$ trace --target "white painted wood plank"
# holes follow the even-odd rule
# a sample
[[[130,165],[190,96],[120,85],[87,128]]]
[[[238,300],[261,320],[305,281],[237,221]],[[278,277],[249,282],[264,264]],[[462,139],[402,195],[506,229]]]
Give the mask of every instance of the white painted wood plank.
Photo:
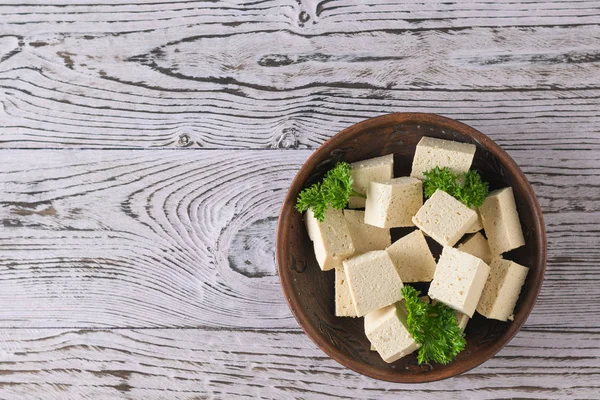
[[[176,147],[183,144],[208,148],[314,148],[341,129],[365,118],[396,111],[419,111],[439,113],[461,120],[513,146],[573,146],[573,141],[598,148],[600,132],[600,90],[596,80],[600,43],[600,26],[538,27],[524,29],[477,27],[456,31],[379,31],[302,35],[289,30],[274,29],[216,35],[213,26],[204,33],[194,25],[172,29],[157,28],[115,36],[113,30],[100,34],[57,32],[0,37],[0,147],[27,148],[52,147]]]
[[[301,397],[318,398],[390,399],[418,397],[424,399],[485,399],[514,397],[547,399],[594,398],[600,389],[600,334],[554,332],[522,331],[499,354],[483,365],[457,378],[423,385],[404,385],[377,381],[354,373],[328,358],[301,332],[202,330],[197,329],[171,330],[154,329],[97,331],[91,330],[0,330],[0,397],[7,398],[61,399],[67,397],[98,399],[127,398],[161,399],[166,398],[190,399],[211,397],[224,398],[240,397],[290,399]]]
[[[240,31],[273,30],[285,29],[305,34],[317,34],[327,32],[378,30],[392,30],[457,29],[476,26],[533,26],[540,25],[553,26],[597,24],[598,12],[597,3],[592,0],[566,1],[477,1],[443,2],[432,0],[418,2],[381,0],[354,1],[274,0],[251,2],[229,1],[212,2],[166,1],[125,2],[114,0],[100,2],[83,0],[45,4],[32,0],[3,3],[0,8],[0,18],[7,33],[25,35],[47,32],[103,33],[108,32],[121,33],[146,31],[154,29],[179,29],[192,26],[203,32],[222,34]]]
[[[0,297],[3,307],[1,323],[10,326],[24,324],[70,326],[150,326],[193,325],[268,327],[290,327],[293,323],[281,292],[274,262],[273,236],[281,202],[291,178],[307,153],[253,152],[155,151],[133,152],[84,151],[80,152],[58,151],[42,152],[4,151],[0,156],[1,227],[0,232],[1,274]]]
[[[281,203],[293,176],[311,151],[262,151],[152,150],[130,151],[70,150],[4,150],[0,152],[0,298],[0,325],[4,327],[147,327],[197,326],[251,328],[293,328],[297,327],[282,296],[274,262],[275,226]],[[597,321],[589,315],[600,315],[600,253],[597,248],[597,227],[600,222],[598,191],[600,184],[600,160],[593,150],[511,150],[511,154],[531,179],[545,213],[549,243],[548,273],[540,298],[526,326],[539,329],[598,330]]]
[[[140,88],[130,89],[137,94],[119,94],[120,84],[78,77],[69,82],[67,73],[60,77],[45,77],[34,71],[20,70],[5,73],[0,81],[0,90],[4,90],[0,119],[2,126],[0,147],[9,148],[71,147],[116,148],[179,146],[180,135],[188,135],[192,147],[217,148],[314,148],[339,131],[364,119],[390,112],[415,111],[436,113],[460,120],[475,127],[496,140],[507,149],[558,148],[600,148],[600,90],[564,92],[480,92],[394,91],[326,89],[302,90],[293,93],[272,93],[261,99],[256,91],[248,98],[220,92],[201,90],[194,93],[170,95],[171,99],[155,99],[150,106],[145,99],[148,90]]]
[[[595,398],[600,390],[600,332],[595,316],[600,315],[600,251],[598,247],[600,168],[600,90],[597,79],[600,42],[599,11],[597,1],[467,1],[456,2],[268,0],[246,3],[236,1],[204,2],[154,0],[141,2],[81,0],[48,4],[27,0],[0,5],[0,168],[0,398],[146,398],[405,398]],[[311,151],[16,151],[9,148],[110,148],[201,147],[205,149],[313,149],[336,132],[367,117],[395,111],[435,112],[467,122],[490,136],[510,152],[531,179],[545,214],[549,243],[548,273],[538,303],[524,330],[495,359],[459,378],[423,386],[396,385],[374,381],[352,373],[326,357],[300,332],[281,295],[273,258],[275,224],[281,201],[294,174]],[[204,327],[200,329],[89,330],[113,327]]]

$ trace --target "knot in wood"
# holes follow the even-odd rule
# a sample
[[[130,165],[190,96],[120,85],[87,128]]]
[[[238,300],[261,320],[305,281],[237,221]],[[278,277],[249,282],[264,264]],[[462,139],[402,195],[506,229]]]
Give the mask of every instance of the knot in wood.
[[[187,147],[193,144],[193,142],[190,137],[186,134],[181,134],[178,139],[177,144],[178,146],[183,147]]]
[[[310,15],[305,11],[301,11],[299,15],[299,20],[301,24],[305,23],[310,20]]]
[[[277,148],[284,149],[294,149],[298,148],[298,136],[295,128],[284,128],[282,134],[277,142]]]

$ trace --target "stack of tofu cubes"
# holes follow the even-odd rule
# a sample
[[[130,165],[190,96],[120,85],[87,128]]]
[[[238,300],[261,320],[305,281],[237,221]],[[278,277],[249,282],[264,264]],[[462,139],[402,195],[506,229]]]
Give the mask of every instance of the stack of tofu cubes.
[[[328,208],[323,222],[318,221],[309,209],[305,216],[305,221],[318,263],[323,271],[335,269],[335,315],[341,317],[364,317],[365,334],[384,361],[391,363],[419,348],[407,330],[407,312],[404,306],[401,290],[405,283],[431,282],[428,295],[432,300],[441,302],[456,310],[459,326],[463,329],[476,310],[485,317],[504,321],[510,319],[529,268],[502,258],[503,253],[524,245],[524,240],[511,187],[491,192],[479,210],[469,208],[446,192],[438,190],[424,203],[423,186],[424,172],[437,167],[447,167],[456,175],[465,173],[470,169],[476,149],[475,145],[427,137],[423,137],[418,144],[413,162],[411,176],[394,178],[393,154],[352,163],[353,190],[366,195],[366,199],[352,196],[346,210]],[[415,227],[419,228],[391,244],[390,228]],[[444,247],[441,256],[436,261],[425,239],[426,234]],[[475,234],[463,239],[468,232]],[[483,228],[486,237],[479,233]]]

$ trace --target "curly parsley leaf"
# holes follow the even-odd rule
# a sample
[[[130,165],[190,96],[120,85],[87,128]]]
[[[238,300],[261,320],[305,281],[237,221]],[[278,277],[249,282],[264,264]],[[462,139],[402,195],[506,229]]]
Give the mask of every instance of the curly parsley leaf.
[[[485,200],[489,190],[489,186],[487,182],[483,182],[480,175],[475,170],[470,170],[464,176],[464,180],[461,188],[457,194],[457,198],[466,205],[472,208],[481,206]]]
[[[449,307],[439,302],[434,305],[426,303],[419,298],[420,292],[408,285],[403,287],[402,292],[408,313],[407,320],[408,330],[413,338],[420,346],[417,359],[420,364],[432,361],[442,364],[448,364],[465,348],[466,344],[464,333],[459,327],[455,312]]]
[[[310,208],[313,210],[314,215],[319,221],[323,221],[325,212],[328,206],[328,204],[324,196],[324,192],[321,187],[321,183],[317,183],[303,190],[299,195],[295,207],[299,212],[303,212]]]
[[[481,206],[485,200],[489,190],[488,182],[484,182],[478,172],[473,170],[469,171],[465,174],[460,176],[455,175],[448,167],[441,168],[436,167],[424,173],[425,177],[424,184],[424,192],[427,197],[431,197],[436,190],[443,190],[457,199],[469,207],[474,208]]]
[[[345,208],[348,202],[349,196],[367,197],[357,192],[352,189],[353,180],[351,174],[351,166],[345,162],[338,162],[335,167],[326,173],[322,182],[314,184],[304,190],[299,194],[295,208],[301,213],[311,208],[316,219],[320,221],[324,220],[325,212],[330,205],[334,208],[341,209]]]
[[[436,167],[431,170],[424,172],[425,177],[426,177],[423,183],[424,192],[427,197],[431,197],[435,191],[439,189],[448,193],[453,196],[457,193],[459,186],[457,178],[455,174],[451,172],[449,168],[446,167],[442,168]]]

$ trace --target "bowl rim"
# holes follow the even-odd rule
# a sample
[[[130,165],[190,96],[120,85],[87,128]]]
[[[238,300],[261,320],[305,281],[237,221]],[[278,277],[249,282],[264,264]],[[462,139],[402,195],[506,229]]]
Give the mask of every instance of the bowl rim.
[[[380,380],[398,383],[420,383],[431,382],[449,378],[466,372],[487,361],[502,349],[517,333],[522,328],[534,307],[543,283],[547,258],[547,237],[541,208],[534,191],[524,173],[510,155],[491,139],[471,126],[447,117],[429,113],[400,112],[382,115],[364,120],[348,127],[337,133],[317,148],[302,165],[290,185],[280,210],[276,238],[276,256],[281,287],[289,307],[298,323],[309,338],[327,355],[344,366],[363,375]],[[286,227],[289,217],[294,213],[295,195],[290,188],[301,187],[311,173],[305,166],[314,164],[312,168],[316,166],[315,160],[324,152],[328,154],[337,148],[337,143],[347,136],[374,129],[382,125],[399,124],[407,122],[420,122],[448,128],[470,137],[500,160],[505,167],[511,171],[519,184],[523,186],[528,195],[528,200],[532,202],[535,225],[535,240],[539,242],[540,256],[537,260],[538,279],[534,281],[522,304],[531,304],[520,312],[501,339],[495,342],[477,357],[471,357],[463,361],[459,368],[440,370],[433,369],[434,372],[421,375],[404,375],[393,369],[382,371],[371,367],[348,356],[334,346],[321,335],[315,327],[308,323],[307,313],[299,304],[299,297],[292,288],[292,279],[284,257],[283,244],[288,241]],[[291,213],[286,214],[286,207],[292,209]]]

